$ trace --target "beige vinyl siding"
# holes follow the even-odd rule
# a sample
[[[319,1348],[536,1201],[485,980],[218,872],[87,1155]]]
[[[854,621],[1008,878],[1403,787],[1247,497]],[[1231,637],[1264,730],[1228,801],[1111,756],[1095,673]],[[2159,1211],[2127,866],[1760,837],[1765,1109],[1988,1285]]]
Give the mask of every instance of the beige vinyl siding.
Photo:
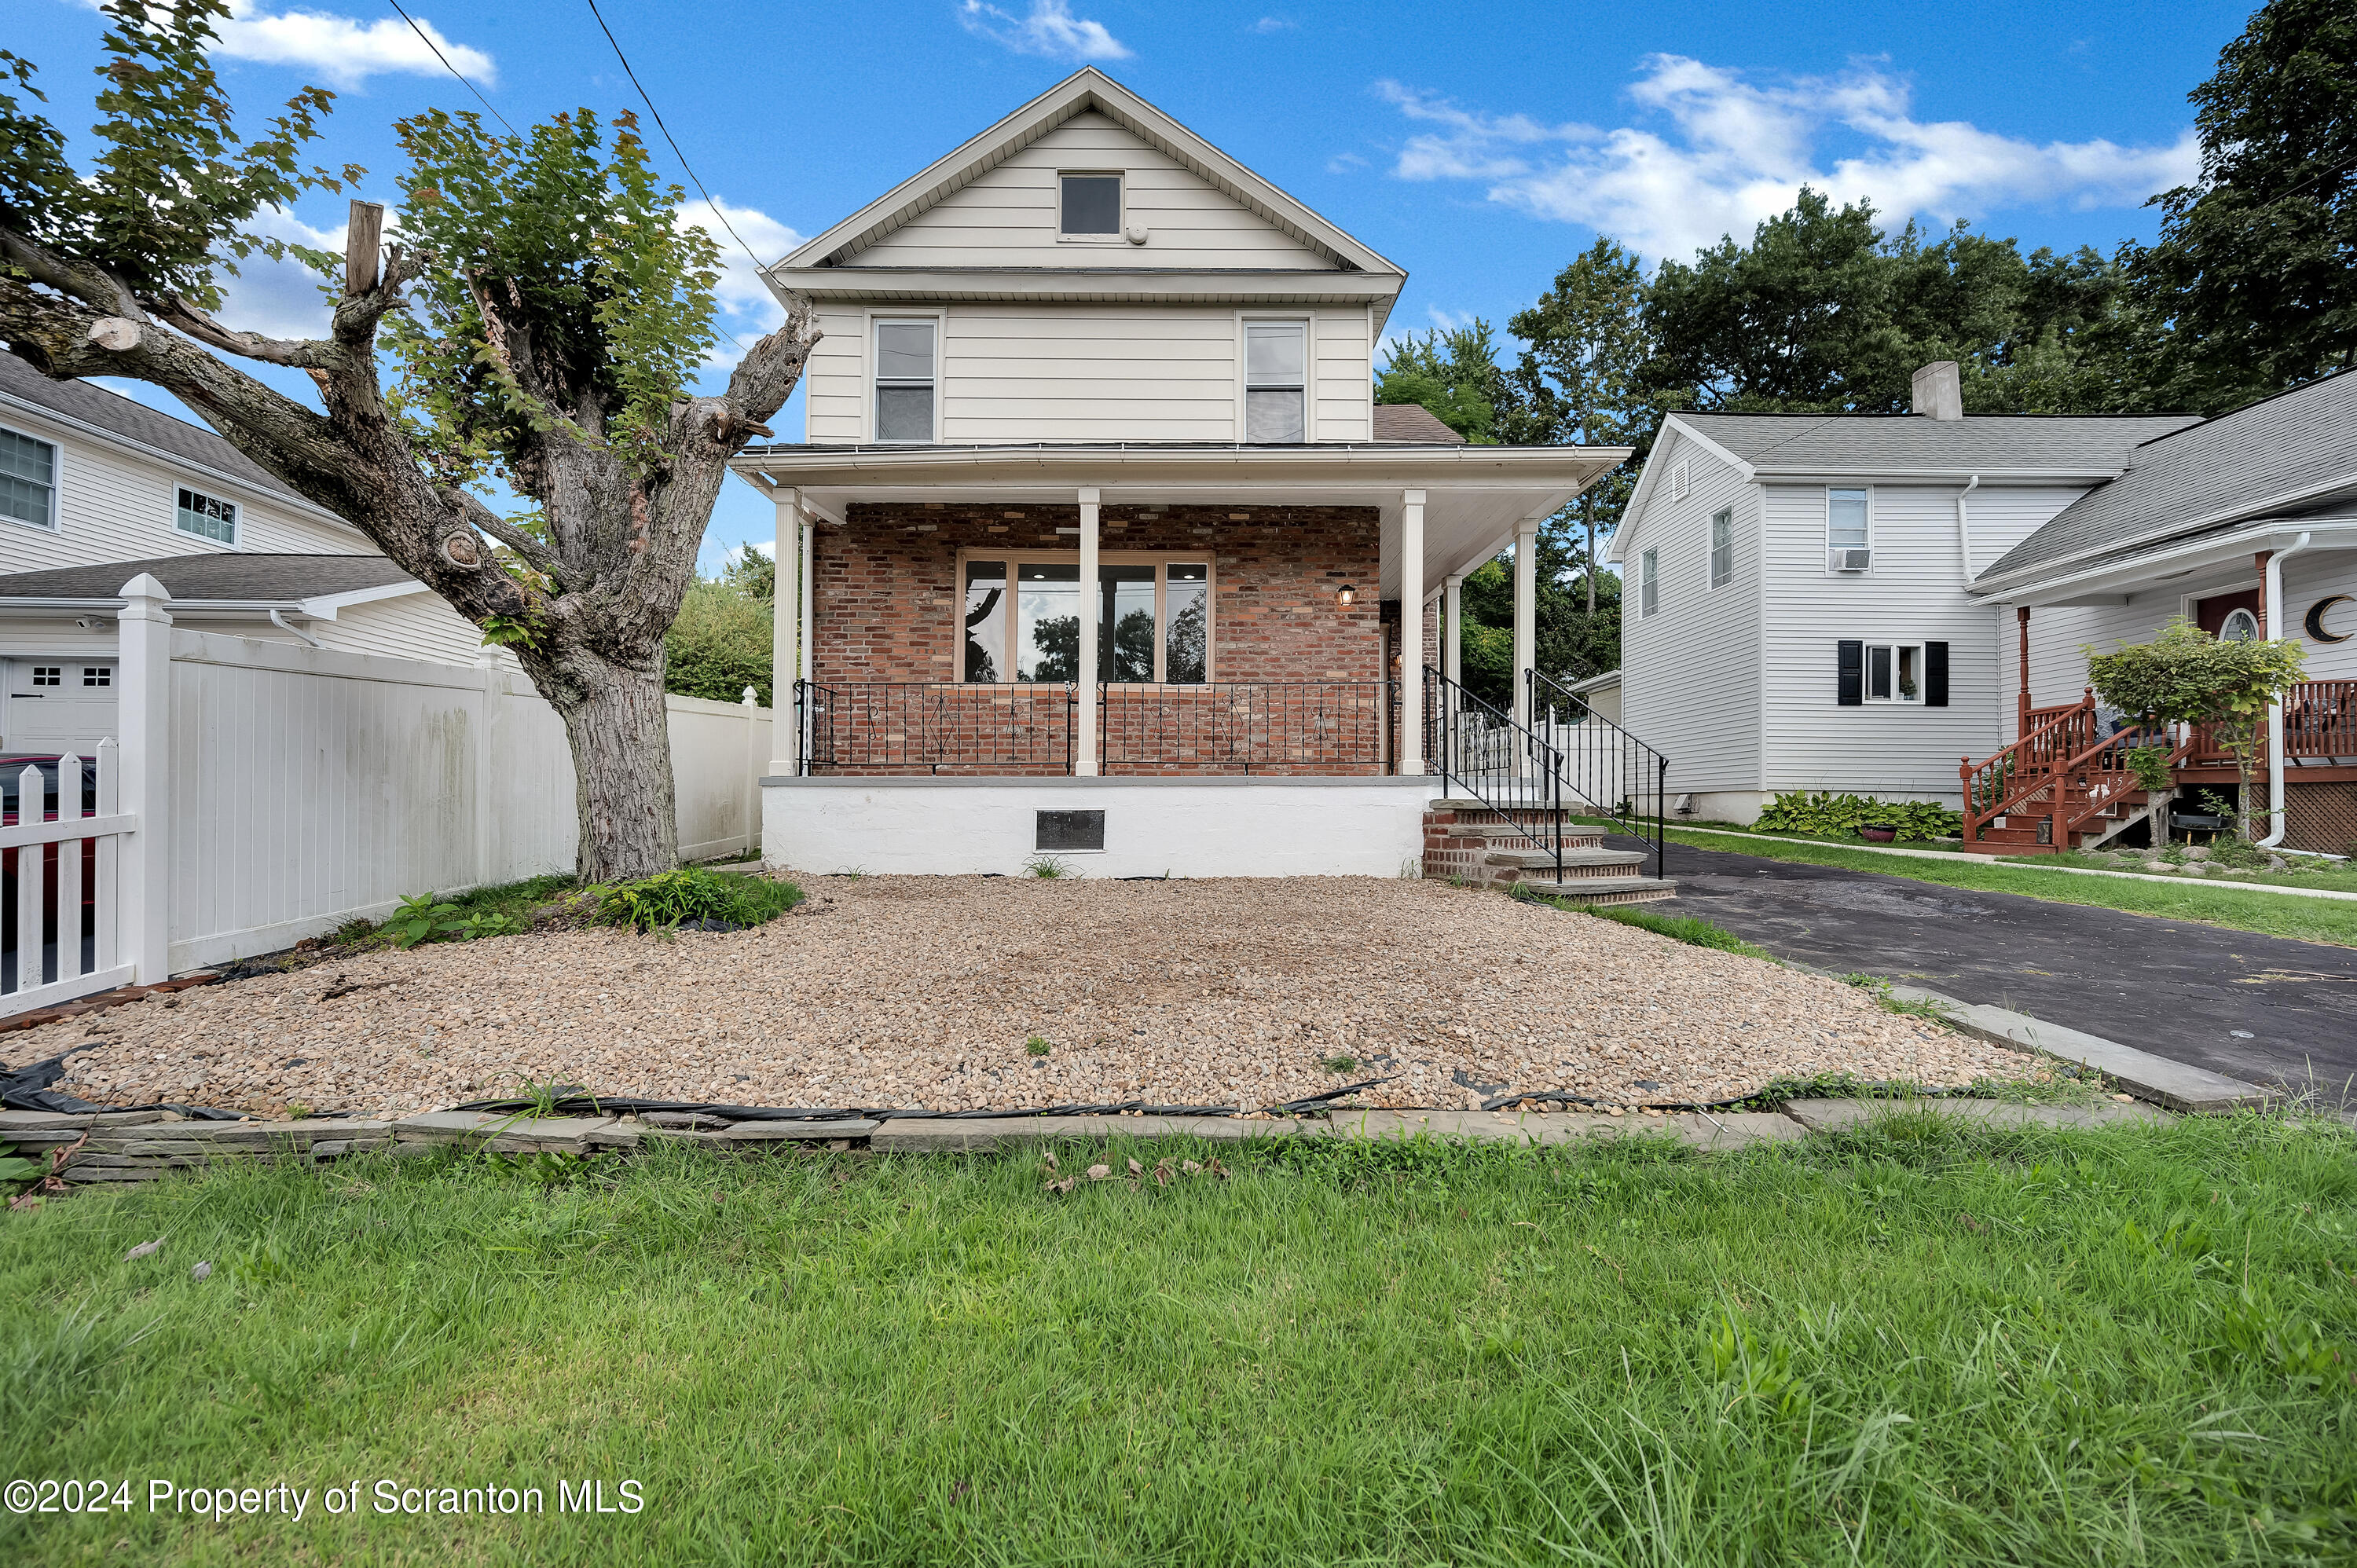
[[[0,409],[0,425],[49,442],[59,448],[56,532],[0,520],[0,574],[219,551],[232,547],[176,528],[177,490],[184,486],[239,505],[237,551],[260,553],[376,553],[375,547],[350,527],[307,515],[284,500],[81,433],[12,408]]]
[[[1320,442],[1372,440],[1372,388],[1367,313],[1361,311],[1316,312],[1312,324],[1311,359],[1312,437]]]
[[[1963,755],[1985,756],[1996,721],[1991,693],[1996,663],[1996,609],[1963,593],[1954,501],[1961,484],[1869,486],[1873,570],[1854,575],[1826,572],[1825,485],[1770,484],[1765,490],[1771,545],[1767,580],[1766,653],[1768,669],[1766,791],[1831,789],[1894,798],[1960,798],[1958,766]],[[1836,644],[1844,639],[1895,643],[1948,642],[1950,649],[1950,705],[1876,703],[1847,708],[1837,704]]]
[[[316,619],[304,628],[327,647],[344,651],[410,659],[456,665],[471,665],[493,651],[483,645],[481,631],[430,590],[341,607],[334,620]],[[511,655],[496,655],[503,667],[515,668]]]
[[[845,261],[847,265],[913,267],[1243,267],[1333,269],[1333,260],[1309,249],[1182,166],[1095,112],[1076,116]],[[1146,224],[1151,237],[1142,247],[1118,242],[1059,240],[1059,172],[1120,172],[1124,177],[1125,221]]]
[[[866,438],[867,414],[865,409],[867,317],[860,308],[834,306],[819,307],[816,320],[823,335],[806,363],[802,383],[805,393],[805,439],[812,442],[856,442]]]
[[[1642,516],[1624,524],[1621,723],[1628,731],[1668,758],[1670,793],[1755,790],[1760,787],[1760,548],[1756,491],[1732,468],[1698,446],[1675,436],[1652,455],[1652,465],[1689,463],[1692,485],[1684,499],[1674,499],[1666,467],[1658,475]],[[1710,517],[1720,509],[1732,509],[1733,581],[1714,590],[1709,585]],[[1659,608],[1652,618],[1638,615],[1642,553],[1658,552]]]

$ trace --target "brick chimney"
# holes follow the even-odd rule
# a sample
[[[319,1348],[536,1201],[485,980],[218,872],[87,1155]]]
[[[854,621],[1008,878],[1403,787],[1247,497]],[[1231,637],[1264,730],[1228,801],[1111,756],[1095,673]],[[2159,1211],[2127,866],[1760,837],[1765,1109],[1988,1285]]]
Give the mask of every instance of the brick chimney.
[[[1951,360],[1926,364],[1914,372],[1912,379],[1911,406],[1913,413],[1939,420],[1956,420],[1963,417],[1958,364]]]

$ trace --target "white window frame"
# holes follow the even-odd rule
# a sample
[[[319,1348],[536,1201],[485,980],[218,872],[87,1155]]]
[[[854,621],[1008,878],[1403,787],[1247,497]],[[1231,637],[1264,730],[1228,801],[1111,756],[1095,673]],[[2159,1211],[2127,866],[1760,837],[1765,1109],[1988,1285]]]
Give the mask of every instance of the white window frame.
[[[182,537],[223,549],[237,550],[242,543],[242,504],[188,484],[175,482],[173,531]],[[184,510],[179,504],[179,496],[183,492],[227,510],[230,537],[226,540],[186,527],[180,520]]]
[[[1303,359],[1303,443],[1317,441],[1317,393],[1315,317],[1297,313],[1238,312],[1235,317],[1234,354],[1235,361],[1233,439],[1239,446],[1248,442],[1247,397],[1252,388],[1248,362],[1250,326],[1289,325],[1297,327],[1302,333]]]
[[[1728,506],[1712,514],[1708,521],[1707,575],[1708,589],[1712,591],[1732,585],[1734,575],[1734,551],[1733,506]],[[1722,547],[1725,553],[1725,575],[1720,571]],[[1724,546],[1720,542],[1722,527],[1725,537]]]
[[[1639,580],[1640,618],[1650,618],[1659,612],[1659,567],[1657,548],[1647,548],[1641,553]]]
[[[1876,521],[1875,488],[1871,485],[1829,485],[1824,488],[1824,538],[1826,550],[1825,574],[1830,576],[1854,576],[1871,575],[1876,568],[1871,558],[1876,550]],[[1831,538],[1831,505],[1835,493],[1857,493],[1864,497],[1866,525],[1864,544],[1835,544]],[[1833,564],[1834,551],[1862,548],[1869,552],[1871,561],[1864,572],[1838,571]]]
[[[8,434],[49,448],[51,455],[48,521],[44,522],[32,522],[11,516],[0,516],[0,521],[16,526],[54,533],[61,532],[61,498],[65,464],[65,455],[62,444],[15,425],[0,425]]]
[[[1861,700],[1867,705],[1923,705],[1926,695],[1927,670],[1924,642],[1918,640],[1869,641],[1864,641],[1863,665],[1861,671]],[[1891,694],[1878,697],[1874,693],[1874,656],[1878,651],[1887,653],[1890,658],[1891,678]],[[1917,690],[1913,696],[1900,694],[1900,650],[1911,650],[1914,654]]]
[[[1166,684],[1168,647],[1168,569],[1172,564],[1200,564],[1205,568],[1205,681],[1179,683],[1189,687],[1217,683],[1217,590],[1219,573],[1215,551],[1200,550],[1100,551],[1100,565],[1149,564],[1155,567],[1155,677],[1152,682],[1106,682],[1118,685]],[[1006,573],[1003,673],[1013,672],[1018,628],[1015,600],[1022,564],[1079,565],[1078,551],[1012,546],[972,545],[959,549],[956,558],[952,663],[955,684],[975,684],[965,678],[963,622],[968,562],[1002,563]],[[1005,680],[986,684],[1029,684]],[[1097,588],[1097,602],[1101,604],[1102,587]]]
[[[1124,242],[1128,221],[1129,184],[1125,169],[1084,168],[1060,168],[1056,171],[1054,191],[1058,222],[1058,242],[1079,244],[1116,244]],[[1119,194],[1116,224],[1111,234],[1070,233],[1063,231],[1062,184],[1067,177],[1110,177],[1118,181]]]
[[[946,312],[935,310],[897,310],[877,309],[866,312],[862,362],[863,403],[862,424],[865,440],[870,444],[916,446],[941,443],[944,420],[945,389],[942,371],[945,359]],[[928,442],[888,441],[879,434],[877,416],[878,369],[879,365],[878,331],[882,325],[925,322],[933,326],[933,414],[931,433]]]

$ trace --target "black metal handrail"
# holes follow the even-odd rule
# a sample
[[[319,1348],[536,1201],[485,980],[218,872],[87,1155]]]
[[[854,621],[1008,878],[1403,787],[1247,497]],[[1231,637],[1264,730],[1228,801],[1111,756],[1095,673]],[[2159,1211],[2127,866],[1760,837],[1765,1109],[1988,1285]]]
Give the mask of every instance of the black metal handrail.
[[[990,683],[849,682],[829,685],[797,681],[794,688],[795,715],[802,739],[800,770],[889,768],[973,771],[1008,768],[1071,773],[1076,690],[1067,683]]]
[[[1455,796],[1460,789],[1552,858],[1555,882],[1563,881],[1564,811],[1562,755],[1557,748],[1433,667],[1426,666],[1424,721],[1427,763],[1439,768],[1445,795]]]
[[[1667,760],[1662,754],[1597,713],[1586,700],[1537,670],[1527,671],[1531,728],[1555,746],[1565,775],[1564,789],[1593,815],[1602,816],[1651,846],[1655,876],[1665,876],[1665,792]]]
[[[1391,682],[1325,682],[1114,683],[1099,685],[1099,755],[1106,771],[1125,768],[1218,768],[1253,773],[1275,769],[1380,773],[1386,768]]]

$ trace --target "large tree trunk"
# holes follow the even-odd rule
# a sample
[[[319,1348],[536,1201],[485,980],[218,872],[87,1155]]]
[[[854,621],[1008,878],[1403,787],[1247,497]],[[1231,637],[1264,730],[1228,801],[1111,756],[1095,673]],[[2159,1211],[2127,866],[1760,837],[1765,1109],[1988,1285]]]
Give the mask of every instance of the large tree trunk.
[[[588,650],[576,650],[558,663],[555,680],[541,682],[565,725],[576,777],[576,803],[579,826],[577,873],[587,883],[604,884],[658,875],[679,864],[674,782],[671,764],[666,700],[660,660],[652,670],[615,664]]]

